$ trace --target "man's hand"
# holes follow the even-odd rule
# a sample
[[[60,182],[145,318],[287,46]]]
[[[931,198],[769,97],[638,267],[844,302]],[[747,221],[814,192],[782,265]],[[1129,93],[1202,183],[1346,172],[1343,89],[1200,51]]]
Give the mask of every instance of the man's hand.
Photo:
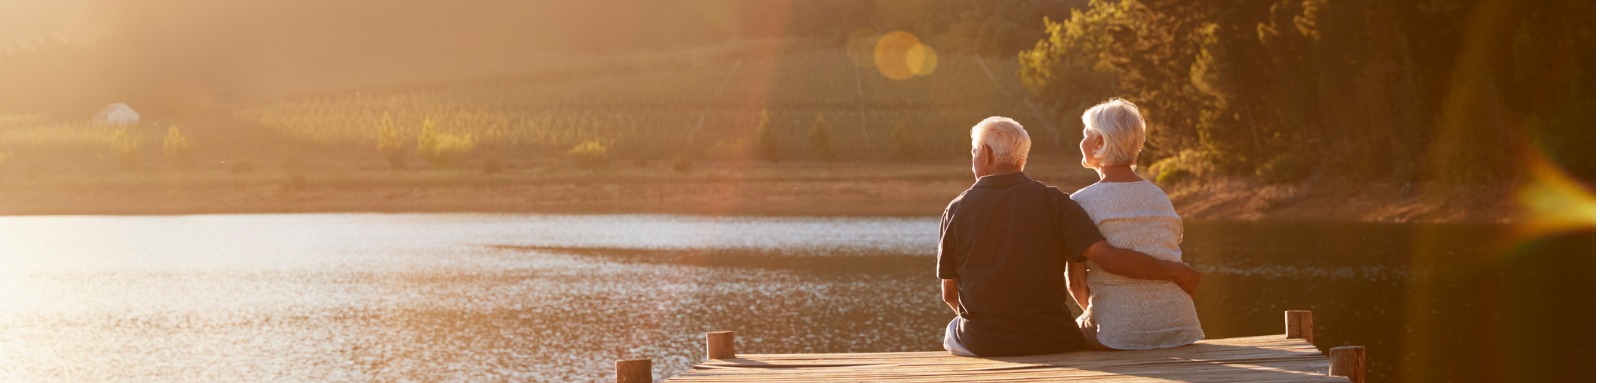
[[[1103,240],[1090,246],[1085,252],[1085,257],[1096,262],[1105,271],[1131,278],[1151,280],[1164,280],[1173,282],[1192,296],[1198,287],[1201,277],[1199,273],[1184,263],[1160,260],[1138,252],[1115,247]]]
[[[958,279],[942,279],[941,288],[943,301],[959,316],[960,315],[959,306],[959,295],[957,283]]]
[[[1202,276],[1198,271],[1196,271],[1188,265],[1180,262],[1171,262],[1175,264],[1172,268],[1174,269],[1176,274],[1172,280],[1176,284],[1192,297],[1193,297],[1201,282]]]

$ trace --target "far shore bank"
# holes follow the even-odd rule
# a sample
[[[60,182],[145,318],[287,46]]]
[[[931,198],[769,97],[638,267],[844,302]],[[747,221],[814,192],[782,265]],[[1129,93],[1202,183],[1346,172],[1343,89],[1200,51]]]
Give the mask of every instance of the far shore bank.
[[[259,170],[243,173],[214,169],[132,172],[109,171],[93,174],[6,174],[0,177],[0,215],[131,215],[372,212],[378,213],[451,212],[817,216],[937,216],[951,199],[971,185],[972,179],[963,161],[943,160],[929,163],[803,164],[696,164],[680,171],[665,161],[619,164],[596,170],[571,169],[559,163],[513,165],[491,174],[477,169],[442,170],[336,169]],[[1315,177],[1298,183],[1270,184],[1247,178],[1199,180],[1161,186],[1169,193],[1178,211],[1186,220],[1224,221],[1459,223],[1513,223],[1519,219],[1510,186],[1413,185],[1343,181]],[[1094,174],[1058,158],[1029,165],[1028,175],[1069,192],[1094,182]]]

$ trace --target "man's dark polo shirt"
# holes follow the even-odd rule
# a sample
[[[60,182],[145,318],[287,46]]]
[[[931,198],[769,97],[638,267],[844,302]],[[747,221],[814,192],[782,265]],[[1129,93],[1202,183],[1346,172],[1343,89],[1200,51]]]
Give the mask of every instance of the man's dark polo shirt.
[[[1019,172],[983,177],[949,204],[942,218],[937,274],[940,279],[957,279],[960,302],[957,341],[978,356],[1028,355],[1064,352],[1080,349],[1083,341],[1069,308],[1064,276],[1066,262],[1084,262],[1083,253],[1093,244],[1104,239],[1092,220],[1066,193],[1033,180]]]

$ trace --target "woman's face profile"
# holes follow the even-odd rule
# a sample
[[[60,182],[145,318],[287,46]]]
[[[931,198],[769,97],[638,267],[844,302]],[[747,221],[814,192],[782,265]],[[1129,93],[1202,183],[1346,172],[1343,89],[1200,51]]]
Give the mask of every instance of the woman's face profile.
[[[1098,159],[1094,158],[1093,153],[1097,151],[1103,144],[1103,139],[1096,134],[1091,133],[1086,127],[1083,131],[1083,138],[1080,144],[1080,151],[1082,155],[1081,164],[1086,168],[1094,169],[1098,167]]]

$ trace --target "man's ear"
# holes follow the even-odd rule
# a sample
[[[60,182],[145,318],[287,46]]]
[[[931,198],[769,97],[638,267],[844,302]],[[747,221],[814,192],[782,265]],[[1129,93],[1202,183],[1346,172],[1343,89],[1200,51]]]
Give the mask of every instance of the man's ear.
[[[991,166],[995,164],[993,153],[987,145],[980,146],[980,154],[983,159],[983,164]]]

